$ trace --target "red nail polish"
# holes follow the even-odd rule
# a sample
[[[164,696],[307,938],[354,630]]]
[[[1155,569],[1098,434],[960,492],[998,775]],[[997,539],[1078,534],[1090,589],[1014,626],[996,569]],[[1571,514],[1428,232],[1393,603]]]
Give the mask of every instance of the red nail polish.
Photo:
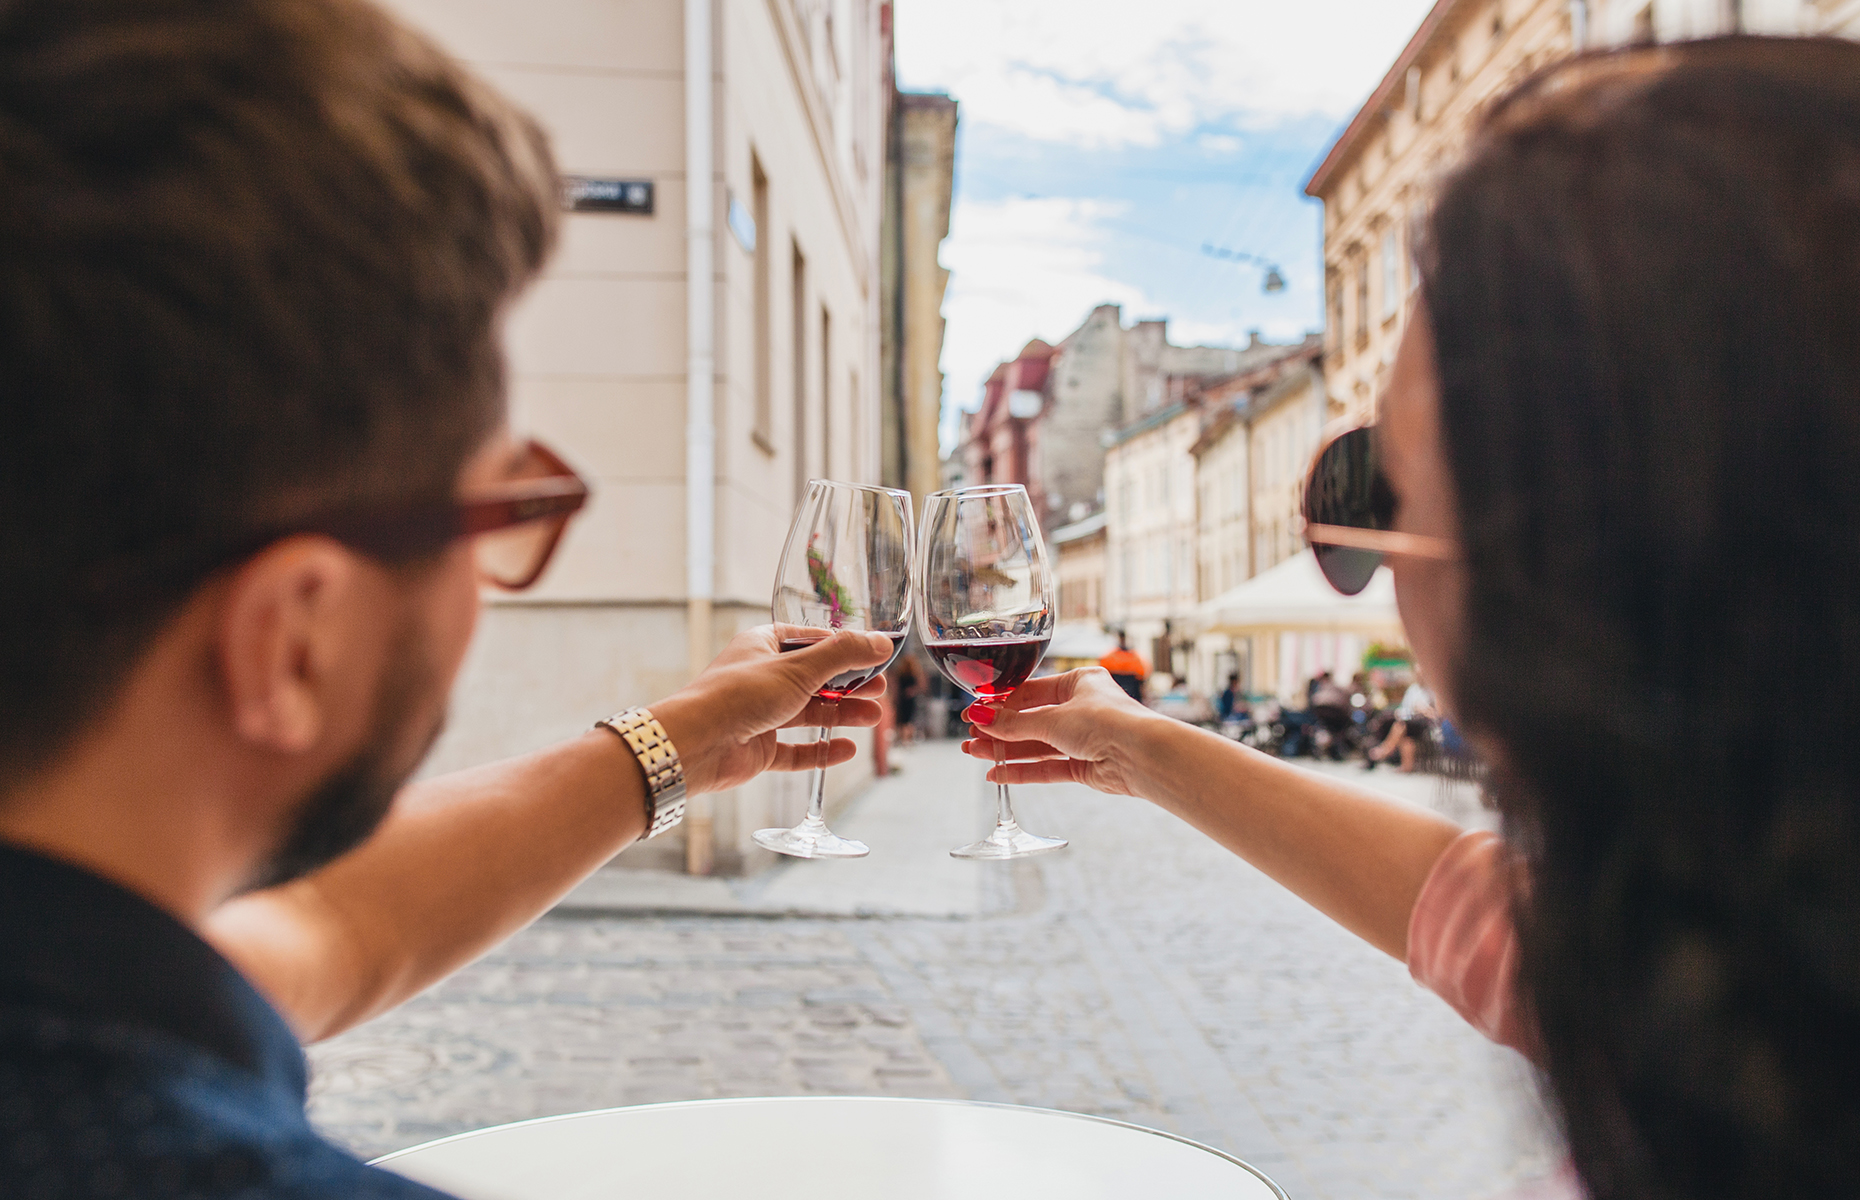
[[[978,703],[970,706],[965,715],[967,719],[973,723],[986,727],[992,725],[996,718],[996,713],[991,709]]]

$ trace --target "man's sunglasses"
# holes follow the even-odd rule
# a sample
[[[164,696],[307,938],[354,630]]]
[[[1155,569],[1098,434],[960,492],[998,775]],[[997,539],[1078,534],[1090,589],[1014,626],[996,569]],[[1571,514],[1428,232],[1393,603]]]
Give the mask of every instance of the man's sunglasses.
[[[584,506],[590,494],[589,486],[554,452],[532,440],[523,446],[511,477],[454,501],[410,506],[398,510],[338,511],[292,525],[286,534],[321,533],[384,562],[407,561],[438,552],[460,538],[469,538],[479,578],[500,588],[515,591],[529,587],[543,574],[571,518]]]
[[[1448,540],[1392,531],[1396,504],[1394,493],[1380,467],[1374,427],[1364,426],[1343,431],[1331,437],[1315,457],[1306,483],[1303,502],[1304,536],[1329,584],[1344,596],[1362,593],[1387,556],[1402,555],[1447,561],[1459,558],[1458,549]]]

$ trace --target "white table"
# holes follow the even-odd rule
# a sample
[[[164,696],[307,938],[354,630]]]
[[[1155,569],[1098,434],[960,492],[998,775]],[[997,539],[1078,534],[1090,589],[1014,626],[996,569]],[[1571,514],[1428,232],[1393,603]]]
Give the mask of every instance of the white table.
[[[1267,1177],[1237,1159],[1182,1138],[1100,1118],[1011,1106],[933,1100],[812,1097],[699,1101],[613,1109],[541,1119],[463,1134],[385,1156],[377,1164],[468,1200],[916,1200],[1287,1200]]]

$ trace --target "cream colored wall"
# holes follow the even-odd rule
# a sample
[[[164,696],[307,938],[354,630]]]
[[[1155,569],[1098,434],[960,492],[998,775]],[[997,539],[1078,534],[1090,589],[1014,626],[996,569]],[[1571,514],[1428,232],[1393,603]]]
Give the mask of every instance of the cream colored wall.
[[[1202,574],[1201,600],[1209,600],[1244,582],[1251,574],[1251,475],[1249,427],[1245,420],[1234,420],[1197,458],[1199,555]]]
[[[390,5],[534,113],[551,135],[564,172],[653,179],[654,215],[565,214],[563,244],[542,278],[512,311],[507,330],[513,422],[549,440],[589,476],[596,492],[541,585],[520,597],[492,597],[454,699],[452,723],[427,770],[448,769],[524,751],[585,729],[596,717],[667,694],[686,677],[684,4],[671,0],[390,0]],[[770,583],[794,501],[790,248],[798,240],[807,258],[808,473],[869,481],[876,476],[878,427],[877,238],[882,141],[876,0],[711,0],[716,34],[714,222],[717,293],[715,642],[766,618]],[[770,222],[757,235],[771,250],[771,383],[775,453],[754,446],[753,259],[739,247],[724,221],[731,192],[750,205],[750,147],[770,179]],[[761,824],[799,818],[805,778],[768,778],[713,801],[720,868],[759,863],[747,834]],[[670,866],[683,859],[678,834],[629,851],[626,858]],[[831,790],[841,800],[870,776],[869,754],[834,772]],[[824,302],[833,316],[832,361],[820,363],[819,312]],[[821,446],[823,369],[832,386],[831,446]],[[825,47],[829,8],[837,49]]]
[[[1151,640],[1162,635],[1166,623],[1173,623],[1178,634],[1185,635],[1196,604],[1197,549],[1195,460],[1190,452],[1199,432],[1199,412],[1189,408],[1171,419],[1126,439],[1107,451],[1106,474],[1108,509],[1106,621],[1129,631],[1131,647],[1148,658]],[[1133,557],[1128,591],[1122,564],[1127,553]],[[1168,563],[1171,552],[1176,556],[1172,580]],[[1167,670],[1167,664],[1151,664],[1154,670]]]
[[[1101,533],[1054,546],[1055,576],[1059,584],[1062,621],[1102,621],[1107,568],[1106,537]]]
[[[1359,136],[1350,162],[1329,180],[1320,198],[1325,202],[1325,263],[1329,296],[1325,367],[1333,413],[1361,420],[1371,417],[1397,343],[1414,279],[1409,237],[1438,176],[1456,160],[1482,106],[1537,66],[1568,53],[1572,44],[1568,0],[1490,0],[1459,6],[1418,61],[1419,97],[1399,87],[1379,119]],[[1393,230],[1398,248],[1394,304],[1390,304],[1382,267],[1383,234]],[[1367,271],[1369,308],[1366,335],[1359,335],[1359,278]],[[1502,14],[1503,31],[1494,37],[1491,22]]]
[[[1264,412],[1255,416],[1252,426],[1250,460],[1253,574],[1260,574],[1303,550],[1299,523],[1303,483],[1320,435],[1314,419],[1312,386],[1307,375],[1305,384],[1291,388]]]

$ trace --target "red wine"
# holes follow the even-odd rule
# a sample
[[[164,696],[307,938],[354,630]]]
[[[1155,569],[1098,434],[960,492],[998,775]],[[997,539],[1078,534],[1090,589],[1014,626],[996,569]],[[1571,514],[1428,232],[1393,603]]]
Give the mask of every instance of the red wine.
[[[986,699],[1004,697],[1025,682],[1045,654],[1050,637],[1003,637],[999,638],[929,642],[925,646],[938,667],[956,685],[973,694]]]
[[[819,689],[816,694],[820,698],[832,701],[841,700],[884,672],[899,655],[906,636],[903,632],[876,631],[891,641],[893,649],[889,658],[881,665],[847,671],[835,676]],[[824,633],[819,636],[781,639],[780,650],[784,653],[806,648],[828,636]]]

